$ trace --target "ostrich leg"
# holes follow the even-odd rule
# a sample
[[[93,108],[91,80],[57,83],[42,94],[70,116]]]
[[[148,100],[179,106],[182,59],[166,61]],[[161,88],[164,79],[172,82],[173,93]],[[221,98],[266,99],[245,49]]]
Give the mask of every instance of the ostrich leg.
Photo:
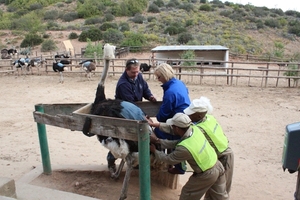
[[[122,189],[120,198],[119,199],[119,200],[123,200],[127,198],[128,185],[130,178],[131,173],[133,169],[133,161],[134,159],[131,154],[128,154],[125,159],[127,164],[127,167],[125,177],[124,177]]]
[[[111,172],[111,178],[116,179],[119,177],[121,171],[122,171],[125,161],[126,160],[122,159],[117,171],[115,172]]]
[[[59,72],[60,74],[60,83],[63,83],[64,82],[63,73],[64,72]]]

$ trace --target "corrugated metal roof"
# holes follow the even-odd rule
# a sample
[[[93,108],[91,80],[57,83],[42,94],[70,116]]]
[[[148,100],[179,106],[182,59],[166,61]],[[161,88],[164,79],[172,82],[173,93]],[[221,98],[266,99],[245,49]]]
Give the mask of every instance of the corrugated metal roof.
[[[223,46],[217,45],[180,45],[176,46],[158,46],[154,48],[151,50],[152,52],[165,51],[177,51],[196,50],[201,51],[201,50],[205,51],[210,50],[228,50],[228,48]]]

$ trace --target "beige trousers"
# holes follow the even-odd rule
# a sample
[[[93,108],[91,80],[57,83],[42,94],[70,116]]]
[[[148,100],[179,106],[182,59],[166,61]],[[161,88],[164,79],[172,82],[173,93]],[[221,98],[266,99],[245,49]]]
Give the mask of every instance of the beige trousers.
[[[185,185],[183,186],[180,197],[180,200],[200,200],[202,196],[206,193],[206,196],[211,200],[228,200],[228,196],[226,190],[226,181],[224,173],[225,171],[223,166],[218,160],[214,167],[202,173],[198,174],[193,174],[189,179]]]

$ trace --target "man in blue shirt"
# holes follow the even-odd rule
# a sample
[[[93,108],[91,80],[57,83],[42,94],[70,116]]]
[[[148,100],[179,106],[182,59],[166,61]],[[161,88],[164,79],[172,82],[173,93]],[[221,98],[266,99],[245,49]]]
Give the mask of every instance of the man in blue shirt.
[[[157,100],[156,99],[151,92],[146,81],[144,80],[142,75],[140,72],[140,66],[138,60],[134,58],[127,60],[125,68],[125,70],[121,76],[116,86],[115,99],[119,99],[125,101],[127,101],[133,103],[138,101],[142,101],[143,99],[144,98],[152,102],[156,102]],[[108,152],[107,159],[108,163],[108,167],[111,171],[115,171],[116,170],[115,163],[115,157],[110,153],[112,152]]]
[[[139,63],[137,59],[134,58],[132,59],[127,60],[125,70],[118,82],[116,87],[115,98],[131,102],[142,101],[143,97],[144,98],[152,102],[156,102],[155,98],[151,92],[146,81],[144,80],[142,75],[139,70]]]

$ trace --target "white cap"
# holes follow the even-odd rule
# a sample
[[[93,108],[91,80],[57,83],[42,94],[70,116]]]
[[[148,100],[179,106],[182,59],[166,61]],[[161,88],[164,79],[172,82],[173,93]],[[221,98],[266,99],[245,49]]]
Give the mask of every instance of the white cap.
[[[184,113],[188,115],[191,115],[197,112],[205,112],[212,113],[213,108],[211,104],[210,105],[210,100],[206,97],[200,97],[200,99],[195,99],[193,100],[188,108],[184,109]]]
[[[174,115],[173,118],[167,120],[166,123],[166,124],[170,125],[174,125],[182,128],[186,128],[190,126],[192,123],[191,119],[186,114],[182,113],[178,113]]]

